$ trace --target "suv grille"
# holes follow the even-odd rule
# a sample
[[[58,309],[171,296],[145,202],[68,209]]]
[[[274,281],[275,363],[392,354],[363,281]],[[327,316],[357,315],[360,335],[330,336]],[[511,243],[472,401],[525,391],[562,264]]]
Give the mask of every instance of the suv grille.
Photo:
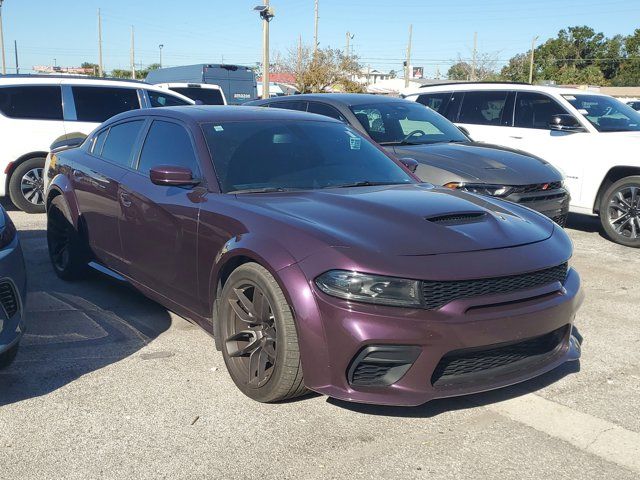
[[[16,294],[14,288],[10,282],[5,281],[0,283],[0,304],[5,311],[8,318],[12,317],[17,313],[18,309],[18,302]]]
[[[451,352],[445,355],[438,364],[432,375],[431,382],[433,386],[456,383],[467,383],[477,380],[477,376],[483,373],[490,374],[497,374],[496,369],[509,366],[516,367],[516,362],[531,361],[543,358],[555,350],[562,341],[569,326],[565,326],[550,333],[519,342],[501,346],[496,346],[480,349],[476,348]]]
[[[565,263],[558,266],[525,274],[472,280],[452,281],[422,281],[423,304],[426,309],[435,310],[457,299],[508,293],[520,290],[536,287],[555,282],[563,283],[567,275],[568,265]]]

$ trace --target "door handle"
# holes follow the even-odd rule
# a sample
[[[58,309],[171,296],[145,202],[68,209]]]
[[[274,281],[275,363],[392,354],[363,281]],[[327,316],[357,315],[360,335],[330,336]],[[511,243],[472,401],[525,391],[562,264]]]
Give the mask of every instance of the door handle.
[[[128,194],[124,192],[120,192],[120,198],[121,204],[125,207],[129,207],[133,204],[132,203]]]

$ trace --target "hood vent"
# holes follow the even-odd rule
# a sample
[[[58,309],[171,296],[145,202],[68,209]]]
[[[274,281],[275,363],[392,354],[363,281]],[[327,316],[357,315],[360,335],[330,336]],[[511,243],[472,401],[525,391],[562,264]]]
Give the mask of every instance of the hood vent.
[[[444,215],[435,216],[425,218],[430,222],[447,226],[456,225],[466,224],[471,223],[482,221],[486,217],[487,213],[485,212],[460,212]]]

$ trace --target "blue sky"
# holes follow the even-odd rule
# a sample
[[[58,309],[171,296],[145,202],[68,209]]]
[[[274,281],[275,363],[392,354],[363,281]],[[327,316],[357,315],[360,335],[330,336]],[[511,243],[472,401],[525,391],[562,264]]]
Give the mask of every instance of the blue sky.
[[[97,62],[97,9],[102,8],[105,69],[129,67],[130,26],[136,26],[136,61],[145,64],[158,62],[158,44],[164,44],[163,61],[165,66],[204,62],[251,64],[261,59],[261,27],[258,16],[252,9],[260,0],[193,0],[186,2],[158,0],[81,0],[5,0],[3,10],[5,46],[9,70],[14,69],[13,40],[18,42],[21,70],[28,70],[32,65],[56,63],[65,66],[79,65],[83,61]],[[470,57],[474,31],[478,32],[478,50],[506,61],[512,54],[528,50],[532,36],[539,35],[541,40],[554,36],[559,29],[571,25],[588,25],[608,35],[627,34],[640,27],[640,0],[542,0],[525,2],[516,0],[465,0],[442,2],[423,0],[320,0],[319,40],[321,45],[344,48],[347,30],[355,35],[351,45],[363,64],[382,70],[401,70],[406,48],[409,24],[413,23],[414,35],[413,52],[414,66],[424,66],[427,73],[433,74],[438,67],[443,74],[456,56]],[[271,25],[271,51],[285,52],[296,44],[299,33],[307,44],[313,40],[313,0],[271,0],[277,14]]]

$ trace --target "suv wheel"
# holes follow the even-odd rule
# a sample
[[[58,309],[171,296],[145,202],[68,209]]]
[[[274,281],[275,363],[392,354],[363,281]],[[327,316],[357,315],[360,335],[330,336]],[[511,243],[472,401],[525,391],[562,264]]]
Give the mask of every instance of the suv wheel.
[[[222,352],[228,370],[234,382],[241,391],[249,397],[260,402],[273,402],[299,396],[307,392],[304,385],[296,329],[292,313],[282,291],[273,277],[266,269],[255,263],[247,263],[233,271],[224,286],[220,299],[220,330],[222,342]]]
[[[44,184],[43,171],[45,162],[45,158],[32,158],[22,163],[16,167],[11,176],[9,182],[9,193],[11,200],[16,207],[28,213],[44,213],[45,209],[44,198]]]
[[[600,220],[607,236],[615,242],[627,246],[640,248],[640,176],[632,176],[621,179],[609,187],[602,198],[600,208]]]

